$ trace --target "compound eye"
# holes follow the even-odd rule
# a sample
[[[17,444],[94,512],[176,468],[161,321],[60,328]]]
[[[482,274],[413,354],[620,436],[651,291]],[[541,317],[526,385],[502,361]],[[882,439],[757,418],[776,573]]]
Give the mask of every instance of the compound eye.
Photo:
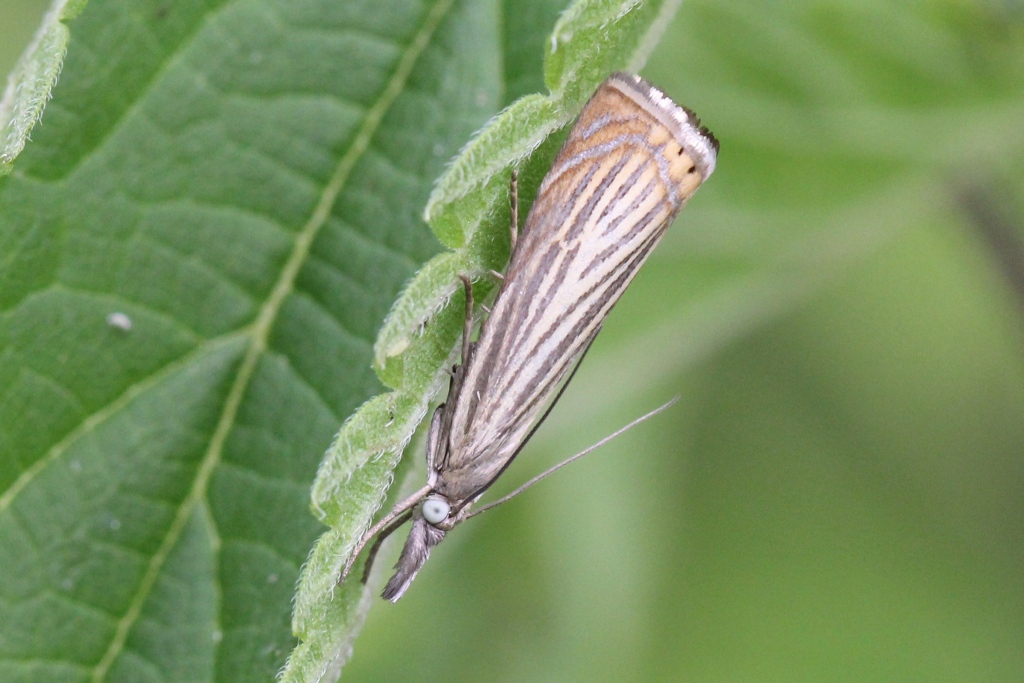
[[[450,505],[444,499],[438,498],[429,498],[424,501],[422,509],[422,514],[425,520],[434,525],[438,524],[443,521],[448,517],[450,510]]]

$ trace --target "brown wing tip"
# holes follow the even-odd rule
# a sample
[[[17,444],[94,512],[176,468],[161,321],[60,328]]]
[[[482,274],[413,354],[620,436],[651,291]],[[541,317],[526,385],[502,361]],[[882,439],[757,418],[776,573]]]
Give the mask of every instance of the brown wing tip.
[[[706,126],[702,125],[700,119],[694,111],[687,107],[679,105],[687,115],[689,123],[704,137],[705,137],[714,149],[716,155],[720,148],[720,144],[717,138]]]
[[[615,72],[605,82],[616,87],[642,106],[675,129],[677,135],[695,159],[705,180],[714,170],[720,145],[716,137],[700,120],[694,111],[675,102],[661,90],[645,79],[637,75],[624,72]]]

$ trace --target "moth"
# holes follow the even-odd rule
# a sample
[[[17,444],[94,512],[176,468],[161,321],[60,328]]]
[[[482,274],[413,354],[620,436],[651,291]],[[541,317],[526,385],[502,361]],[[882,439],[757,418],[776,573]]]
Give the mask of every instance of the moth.
[[[364,534],[348,561],[338,582],[347,576],[364,544],[377,535],[366,564],[368,568],[383,538],[411,519],[412,527],[382,597],[395,602],[402,597],[436,545],[461,521],[503,502],[545,475],[597,447],[600,443],[547,472],[500,501],[471,512],[473,505],[509,466],[561,395],[610,311],[686,202],[714,171],[719,143],[692,111],[678,105],[650,83],[636,75],[615,73],[602,83],[582,111],[540,187],[521,234],[518,230],[516,182],[512,175],[512,254],[488,318],[483,322],[477,341],[472,342],[473,300],[471,283],[463,277],[467,303],[460,364],[453,368],[448,397],[433,413],[427,439],[428,484],[406,499]]]

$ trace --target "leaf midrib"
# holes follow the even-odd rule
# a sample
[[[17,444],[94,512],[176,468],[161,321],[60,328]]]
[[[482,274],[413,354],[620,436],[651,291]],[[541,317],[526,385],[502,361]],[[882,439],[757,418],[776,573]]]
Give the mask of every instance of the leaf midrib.
[[[428,45],[434,33],[453,5],[454,0],[437,0],[425,15],[422,25],[406,49],[377,100],[367,111],[362,124],[348,149],[339,162],[310,218],[297,235],[293,249],[268,297],[251,328],[251,342],[226,399],[208,448],[200,464],[192,489],[183,501],[158,549],[154,554],[125,614],[119,621],[109,647],[93,670],[91,678],[95,683],[102,681],[122,649],[130,631],[137,620],[166,560],[190,518],[194,504],[205,499],[209,480],[220,461],[224,444],[233,427],[240,405],[253,376],[259,359],[266,350],[269,335],[287,297],[293,290],[296,277],[307,260],[312,243],[328,219],[338,196],[346,184],[351,172],[368,148],[385,115],[401,93],[418,59]]]

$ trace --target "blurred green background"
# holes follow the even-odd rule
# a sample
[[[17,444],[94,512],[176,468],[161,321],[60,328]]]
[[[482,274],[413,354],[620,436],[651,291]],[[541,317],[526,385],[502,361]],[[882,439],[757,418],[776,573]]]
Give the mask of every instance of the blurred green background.
[[[376,605],[343,678],[352,681],[1007,681],[1024,681],[1024,357],[1021,292],[1013,285],[1014,259],[1021,261],[1021,174],[1024,158],[1024,6],[1011,2],[685,2],[643,73],[697,112],[723,142],[717,173],[687,208],[609,321],[579,377],[532,446],[502,482],[503,491],[677,394],[679,405],[501,509],[464,526],[442,546],[399,606]],[[0,6],[0,67],[7,72],[28,40],[47,2],[6,0]]]

